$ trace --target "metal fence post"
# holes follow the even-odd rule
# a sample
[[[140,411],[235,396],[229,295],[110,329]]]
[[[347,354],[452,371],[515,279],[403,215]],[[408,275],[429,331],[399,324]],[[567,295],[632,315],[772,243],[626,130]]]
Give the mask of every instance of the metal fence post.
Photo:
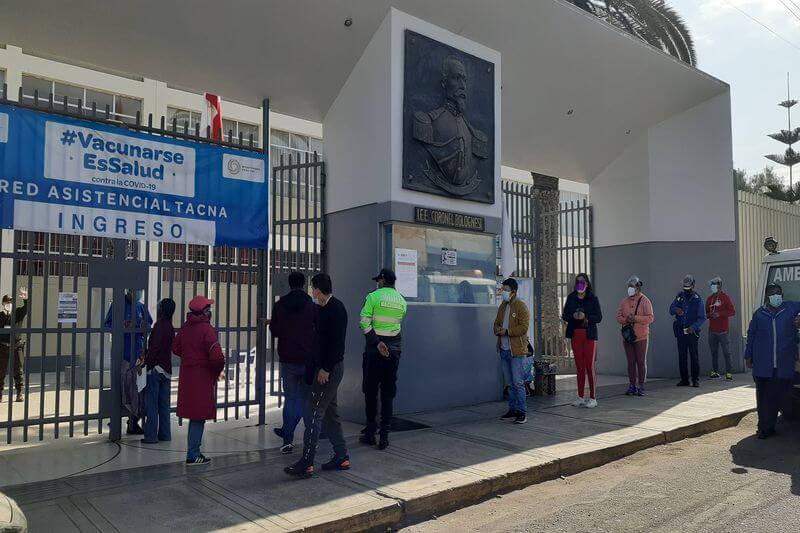
[[[268,315],[269,285],[270,269],[268,263],[269,253],[265,248],[258,251],[258,263],[263,275],[259,277],[257,284],[257,324],[256,370],[255,393],[258,400],[258,424],[263,426],[266,422],[266,355]],[[272,174],[271,170],[270,145],[271,132],[270,127],[270,102],[269,98],[264,98],[262,104],[262,149],[267,157],[267,163],[265,171],[265,175],[268,184]],[[269,220],[274,214],[269,211],[269,196],[265,208],[267,212],[267,227],[270,227]],[[268,191],[268,195],[274,195],[274,191]]]
[[[121,365],[124,355],[125,345],[124,332],[125,310],[125,293],[124,280],[120,280],[113,285],[112,298],[111,353],[110,386],[110,398],[111,404],[108,411],[110,415],[109,434],[109,441],[117,441],[121,439],[122,429],[122,392]],[[126,256],[126,241],[119,239],[113,239],[113,263],[124,263]]]

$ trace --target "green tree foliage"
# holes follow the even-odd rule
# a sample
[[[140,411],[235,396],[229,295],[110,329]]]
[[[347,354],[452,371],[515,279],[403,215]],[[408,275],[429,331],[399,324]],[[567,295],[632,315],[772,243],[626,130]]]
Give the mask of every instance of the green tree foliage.
[[[595,15],[610,24],[633,35],[676,58],[691,65],[697,65],[697,60],[693,40],[686,24],[676,11],[663,0],[566,0],[576,6]]]

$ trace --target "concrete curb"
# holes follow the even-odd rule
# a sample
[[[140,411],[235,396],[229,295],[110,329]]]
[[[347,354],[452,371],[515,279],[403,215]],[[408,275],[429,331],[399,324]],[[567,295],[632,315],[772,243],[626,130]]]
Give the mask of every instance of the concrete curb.
[[[572,475],[607,464],[646,449],[714,432],[738,425],[741,419],[756,409],[749,409],[712,418],[631,441],[540,464],[516,471],[481,479],[471,483],[404,500],[397,500],[397,505],[326,522],[300,530],[317,532],[346,531],[384,531],[410,525],[485,501],[496,496],[560,477]]]
[[[28,531],[27,526],[27,519],[14,500],[8,497],[4,494],[0,492],[0,533],[25,533]]]

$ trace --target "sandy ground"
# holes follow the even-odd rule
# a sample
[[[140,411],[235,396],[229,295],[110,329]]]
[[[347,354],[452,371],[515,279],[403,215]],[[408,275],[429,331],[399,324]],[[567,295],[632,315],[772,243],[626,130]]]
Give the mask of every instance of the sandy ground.
[[[800,427],[778,424],[778,435],[764,442],[755,438],[756,415],[749,415],[736,427],[701,437],[643,451],[625,459],[570,477],[532,486],[403,530],[407,533],[471,531],[544,532],[715,532],[800,531]]]

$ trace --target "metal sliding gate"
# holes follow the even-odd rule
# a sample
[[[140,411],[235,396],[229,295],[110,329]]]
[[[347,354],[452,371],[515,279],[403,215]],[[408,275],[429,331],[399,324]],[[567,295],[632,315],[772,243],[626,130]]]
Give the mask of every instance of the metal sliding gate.
[[[307,285],[315,274],[325,270],[325,226],[324,222],[325,174],[324,163],[316,152],[300,154],[280,153],[280,149],[273,148],[272,180],[270,184],[272,221],[271,232],[271,243],[272,257],[270,265],[270,278],[272,282],[271,302],[275,301],[289,290],[288,275],[294,271],[302,272],[306,277]],[[282,400],[275,339],[270,340],[270,357],[269,390],[271,396],[277,396],[280,407]]]
[[[561,317],[561,308],[572,288],[574,277],[579,273],[592,274],[592,209],[586,200],[565,202],[560,201],[557,190],[538,189],[530,184],[503,182],[504,199],[511,224],[517,263],[515,275],[524,278],[532,278],[534,286],[534,301],[530,307],[534,315],[534,326],[533,338],[537,353],[564,360],[561,366],[572,364],[570,346],[564,341]]]
[[[9,335],[10,352],[21,351],[23,366],[22,402],[16,401],[13,356],[8,357],[0,415],[0,428],[8,442],[108,432],[112,439],[119,438],[125,413],[120,404],[121,378],[120,368],[126,353],[137,353],[147,338],[160,299],[171,298],[177,303],[173,323],[179,329],[191,298],[200,293],[216,300],[212,322],[217,331],[226,359],[223,379],[217,384],[218,420],[248,418],[256,414],[262,424],[266,407],[267,347],[266,321],[269,297],[267,250],[125,240],[28,231],[2,230],[0,237],[0,285],[14,299],[14,306],[24,317],[19,324],[11,324],[1,333]],[[136,123],[124,124],[111,120],[110,110],[55,100],[34,95],[34,104],[23,104],[7,99],[4,86],[0,102],[96,122],[106,122],[151,134],[260,152],[251,134],[248,140],[228,133],[229,142],[211,140],[208,128],[202,136],[199,124],[165,123],[163,116],[156,127],[151,114],[145,125],[137,113]],[[289,261],[284,268],[299,264],[283,258],[286,248],[273,235],[273,261]],[[173,373],[171,404],[175,410],[180,367],[176,357]],[[272,204],[283,203],[274,196],[284,193],[273,181]],[[321,250],[308,271],[321,268]],[[296,186],[293,173],[286,187]],[[272,231],[282,230],[276,220]],[[321,208],[317,226],[321,228]]]

